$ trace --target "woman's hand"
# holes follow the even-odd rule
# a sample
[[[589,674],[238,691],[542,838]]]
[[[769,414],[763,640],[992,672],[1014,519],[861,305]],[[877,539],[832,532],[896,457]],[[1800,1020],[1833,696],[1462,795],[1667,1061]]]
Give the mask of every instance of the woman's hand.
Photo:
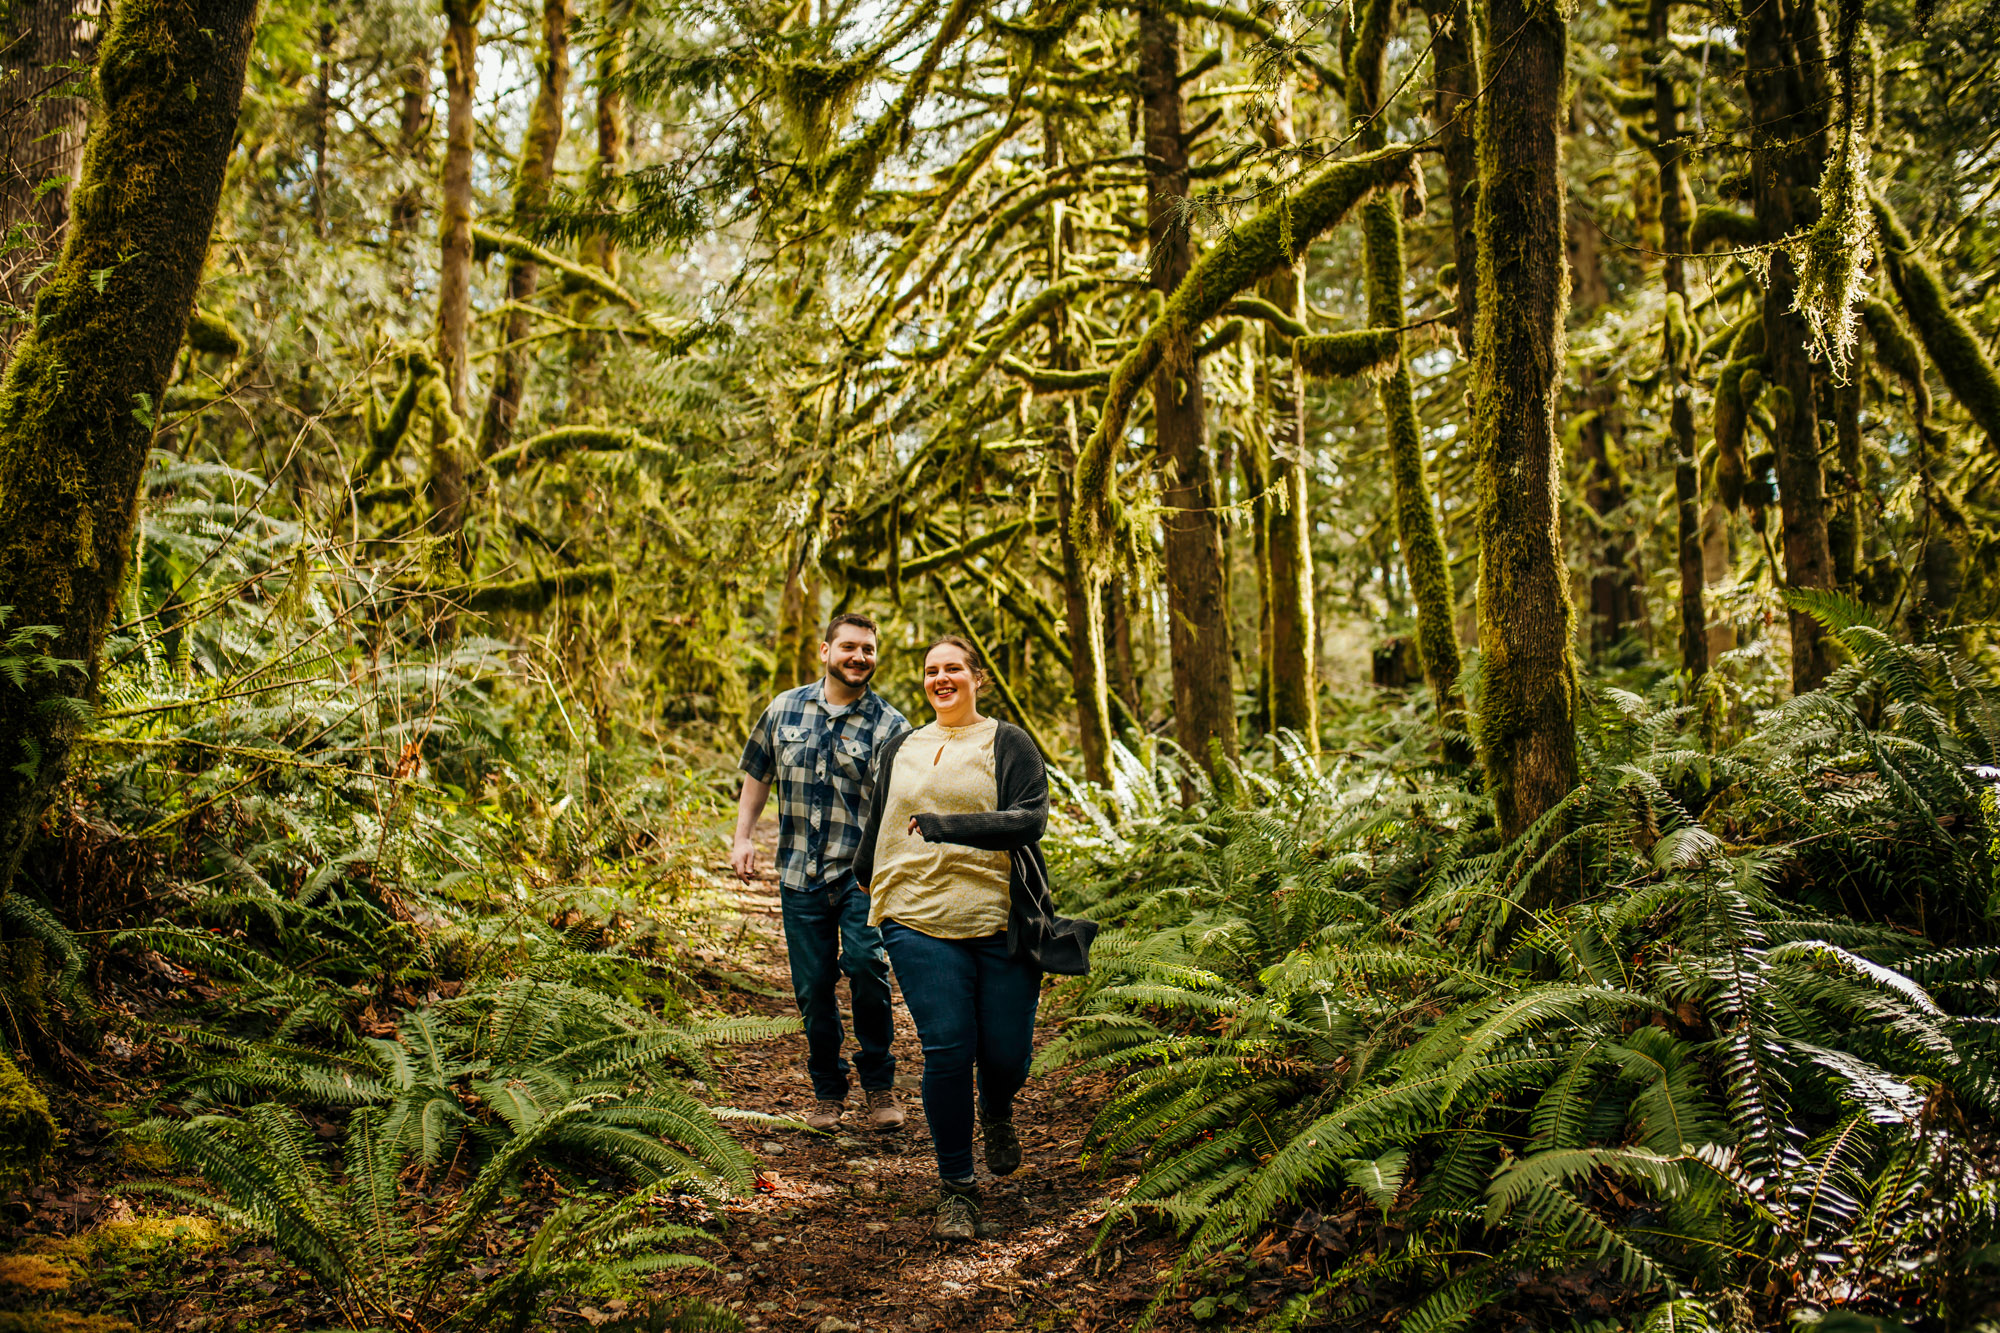
[[[923,836],[919,826],[918,817],[913,815],[910,820],[907,831],[911,835],[915,836],[921,840]]]

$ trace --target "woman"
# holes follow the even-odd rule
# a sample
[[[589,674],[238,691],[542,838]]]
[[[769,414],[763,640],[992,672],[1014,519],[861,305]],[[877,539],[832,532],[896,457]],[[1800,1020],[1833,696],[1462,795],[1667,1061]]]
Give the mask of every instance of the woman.
[[[1017,859],[1037,864],[1048,806],[1047,773],[1040,753],[1023,729],[979,714],[978,697],[986,678],[977,652],[965,639],[947,635],[925,651],[923,685],[936,720],[887,742],[878,750],[870,811],[853,868],[872,896],[871,922],[878,925],[924,1051],[922,1095],[943,1187],[933,1234],[945,1239],[971,1239],[980,1232],[979,1199],[973,1160],[975,1089],[987,1168],[998,1177],[1017,1170],[1022,1154],[1012,1115],[1013,1100],[1028,1075],[1042,973],[1030,960],[1010,958],[1007,933]]]

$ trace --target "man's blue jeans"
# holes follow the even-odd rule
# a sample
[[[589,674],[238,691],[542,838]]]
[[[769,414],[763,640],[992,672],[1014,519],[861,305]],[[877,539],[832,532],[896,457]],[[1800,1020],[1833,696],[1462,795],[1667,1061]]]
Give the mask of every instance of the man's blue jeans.
[[[890,920],[881,930],[907,1005],[918,1031],[925,1060],[921,1094],[942,1179],[961,1182],[972,1177],[976,1070],[979,1107],[990,1120],[1010,1118],[1014,1098],[1026,1081],[1033,1053],[1033,1035],[1041,982],[1041,970],[1008,957],[1005,933],[973,939],[938,939]]]
[[[888,966],[879,929],[868,924],[870,897],[848,876],[834,889],[781,890],[782,913],[795,997],[802,1017],[808,1048],[808,1069],[816,1098],[843,1102],[849,1088],[849,1064],[841,1052],[846,1033],[835,991],[840,972],[849,978],[855,1035],[859,1050],[854,1064],[863,1090],[891,1089],[896,1066],[892,1050],[893,1020]]]

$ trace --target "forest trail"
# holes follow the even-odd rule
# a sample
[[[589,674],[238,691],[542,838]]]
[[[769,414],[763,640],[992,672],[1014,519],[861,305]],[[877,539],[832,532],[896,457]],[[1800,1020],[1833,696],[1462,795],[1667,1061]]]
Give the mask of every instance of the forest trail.
[[[987,1215],[1001,1229],[995,1238],[948,1246],[929,1235],[938,1180],[918,1090],[923,1060],[914,1027],[896,992],[897,1085],[909,1119],[903,1129],[885,1133],[869,1128],[851,1092],[847,1119],[832,1133],[781,1132],[739,1123],[732,1128],[760,1161],[756,1196],[730,1205],[717,1267],[683,1289],[728,1304],[754,1329],[840,1333],[938,1333],[1007,1328],[1055,1329],[1085,1333],[1132,1328],[1173,1255],[1164,1239],[1087,1256],[1105,1209],[1130,1176],[1084,1169],[1077,1161],[1081,1139],[1107,1086],[1100,1078],[1032,1078],[1016,1106],[1024,1149],[1022,1169],[1004,1180],[979,1172]],[[722,923],[727,949],[697,954],[724,1010],[742,1015],[793,1016],[777,884],[768,870],[753,884],[731,880],[735,919]],[[812,1107],[802,1035],[718,1050],[717,1105],[800,1116]],[[1039,1041],[1052,1034],[1045,995]],[[771,849],[764,847],[758,863],[768,869]]]

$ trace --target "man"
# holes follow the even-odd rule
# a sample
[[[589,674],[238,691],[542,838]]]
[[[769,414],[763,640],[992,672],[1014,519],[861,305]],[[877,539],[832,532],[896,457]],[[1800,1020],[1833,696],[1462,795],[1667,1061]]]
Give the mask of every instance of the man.
[[[871,1124],[883,1130],[901,1126],[906,1116],[895,1095],[889,968],[879,928],[868,924],[870,902],[851,871],[868,807],[870,770],[878,745],[910,728],[902,714],[868,687],[877,665],[877,627],[870,618],[852,613],[834,616],[819,649],[825,677],[780,695],[768,705],[748,740],[740,766],[743,778],[732,856],[733,869],[746,881],[756,872],[752,834],[774,785],[777,789],[779,826],[777,865],[790,970],[808,1044],[808,1068],[817,1104],[805,1122],[827,1130],[841,1119],[849,1086],[849,1066],[841,1051],[845,1036],[835,990],[839,972],[849,977],[857,1052],[855,1064]]]

